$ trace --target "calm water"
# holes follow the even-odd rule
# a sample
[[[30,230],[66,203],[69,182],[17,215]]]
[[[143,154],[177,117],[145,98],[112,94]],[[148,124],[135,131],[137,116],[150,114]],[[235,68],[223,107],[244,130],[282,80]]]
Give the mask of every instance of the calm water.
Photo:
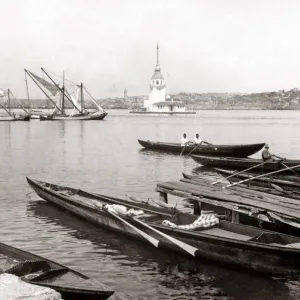
[[[198,166],[192,159],[182,156],[143,151],[137,141],[138,138],[165,141],[179,141],[184,131],[190,139],[198,132],[203,139],[215,143],[246,143],[267,142],[270,146],[270,151],[279,155],[292,158],[299,158],[300,138],[300,112],[294,111],[198,111],[196,115],[184,116],[134,116],[125,111],[110,111],[106,121],[90,121],[42,122],[35,120],[28,122],[0,122],[0,231],[1,241],[49,258],[55,260],[98,279],[116,290],[115,294],[109,299],[245,299],[300,299],[300,280],[278,280],[257,277],[204,262],[195,262],[184,257],[158,251],[147,245],[117,235],[91,225],[40,200],[28,187],[25,176],[117,196],[128,194],[144,199],[157,196],[155,189],[157,181],[178,180],[183,172],[189,173]]]

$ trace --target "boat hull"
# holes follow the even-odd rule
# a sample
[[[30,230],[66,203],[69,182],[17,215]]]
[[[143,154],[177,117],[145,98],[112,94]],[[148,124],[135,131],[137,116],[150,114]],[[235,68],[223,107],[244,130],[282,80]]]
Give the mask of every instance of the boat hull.
[[[51,115],[43,116],[45,115],[40,115],[40,121],[53,121],[72,120],[80,120],[84,121],[91,120],[103,120],[107,115],[106,111],[102,113],[93,113],[86,115],[57,115],[53,116]]]
[[[191,157],[198,163],[204,166],[213,167],[223,168],[228,169],[245,169],[256,166],[264,162],[260,159],[243,158],[227,157],[213,157],[194,155],[192,153]],[[282,160],[277,160],[266,162],[263,166],[259,166],[251,170],[254,171],[261,172],[268,171],[276,171],[286,169],[284,165],[289,166],[287,167],[292,167],[300,165],[300,160],[287,160],[280,161]],[[293,170],[299,173],[300,171],[300,167],[293,169]],[[286,170],[286,172],[292,172],[291,170]]]
[[[20,263],[3,272],[14,274],[17,276],[22,276],[22,280],[28,283],[41,286],[47,287],[57,291],[61,294],[64,300],[84,299],[91,300],[107,299],[115,292],[103,284],[80,273],[50,260],[20,249],[1,243],[0,244],[0,251],[1,255],[12,258]],[[56,275],[49,275],[39,279],[27,278],[23,274],[33,274],[45,268],[45,264],[50,268],[50,272],[64,270],[62,273]],[[41,265],[41,269],[38,269],[37,265]]]
[[[133,114],[137,114],[154,115],[185,115],[196,114],[196,111],[192,111],[178,112],[153,112],[145,111],[133,110],[129,112]]]
[[[206,234],[205,230],[199,231],[191,231],[171,228],[155,223],[148,223],[154,228],[178,240],[196,248],[194,254],[195,258],[205,259],[228,265],[232,267],[242,268],[267,274],[280,275],[289,275],[298,273],[300,270],[300,249],[285,249],[268,245],[263,245],[253,242]],[[72,190],[72,193],[79,195],[85,195],[85,200],[81,201],[78,197],[68,196],[60,192],[60,186],[50,185],[58,191],[51,190],[44,183],[27,178],[29,184],[41,198],[82,218],[96,225],[130,236],[147,243],[149,247],[152,246],[134,230],[105,211],[95,207],[92,200],[101,202],[114,203],[115,198],[87,193],[80,190]],[[126,221],[159,240],[158,248],[172,250],[187,255],[189,254],[169,240],[138,224],[131,218],[124,217]],[[237,226],[241,232],[246,231],[251,232],[252,235],[260,234],[261,230],[256,228],[233,223],[225,222],[223,226]],[[148,206],[141,203],[133,206],[147,211]],[[116,203],[122,203],[128,206],[132,206],[132,202],[120,199]],[[179,218],[187,218],[191,215],[179,213]],[[175,212],[171,209],[159,210],[168,213]],[[291,237],[295,241],[300,243],[300,238]]]
[[[13,117],[13,116],[0,117],[0,121],[30,121],[30,115],[26,115],[26,116]]]
[[[151,150],[168,152],[177,153],[182,153],[182,155],[186,155],[190,153],[202,155],[219,156],[247,157],[256,153],[262,149],[265,143],[252,144],[244,145],[202,145],[195,147],[195,145],[182,146],[178,143],[166,143],[149,141],[139,140],[138,141],[142,147]]]

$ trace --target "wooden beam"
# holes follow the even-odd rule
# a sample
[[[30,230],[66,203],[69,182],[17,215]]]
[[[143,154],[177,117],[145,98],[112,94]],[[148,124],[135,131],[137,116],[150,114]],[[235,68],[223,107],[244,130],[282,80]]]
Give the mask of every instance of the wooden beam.
[[[239,223],[239,213],[235,211],[232,211],[232,221],[231,219],[232,223]]]

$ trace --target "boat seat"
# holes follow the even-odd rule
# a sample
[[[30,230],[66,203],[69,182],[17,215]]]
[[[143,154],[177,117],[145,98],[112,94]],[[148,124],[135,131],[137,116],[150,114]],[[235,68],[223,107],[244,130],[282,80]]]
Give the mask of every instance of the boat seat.
[[[22,276],[41,271],[45,272],[46,271],[51,269],[51,268],[50,264],[46,261],[41,260],[39,261],[35,261],[27,260],[25,261],[20,263],[4,271],[4,273],[8,273],[11,274],[18,276]]]
[[[42,281],[43,281],[52,277],[56,277],[61,276],[66,273],[69,272],[69,269],[65,268],[61,268],[57,269],[51,269],[40,274],[37,274],[37,276],[29,279],[37,282]]]

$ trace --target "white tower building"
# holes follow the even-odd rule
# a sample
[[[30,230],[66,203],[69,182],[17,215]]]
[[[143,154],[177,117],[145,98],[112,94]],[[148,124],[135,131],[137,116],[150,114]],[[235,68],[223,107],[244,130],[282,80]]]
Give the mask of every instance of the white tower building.
[[[153,104],[160,102],[164,102],[166,98],[166,89],[164,79],[161,73],[161,69],[159,63],[159,46],[157,43],[157,61],[154,73],[152,76],[150,80],[150,92],[149,99],[144,101],[144,108],[145,108],[149,111],[153,111],[154,107],[153,108]]]

